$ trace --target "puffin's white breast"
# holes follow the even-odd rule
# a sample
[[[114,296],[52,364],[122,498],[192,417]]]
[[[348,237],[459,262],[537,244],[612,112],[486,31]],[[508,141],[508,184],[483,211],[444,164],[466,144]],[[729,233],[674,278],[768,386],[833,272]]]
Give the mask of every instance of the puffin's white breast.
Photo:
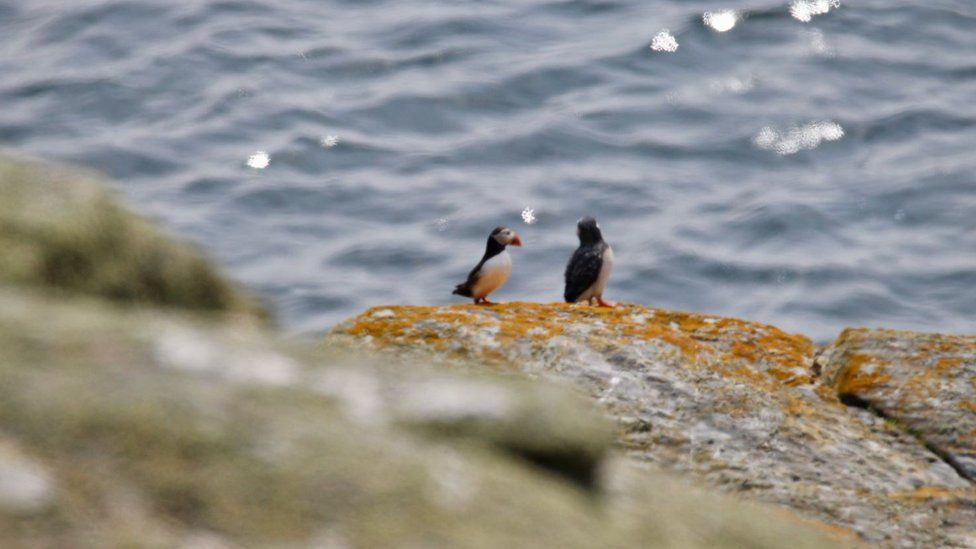
[[[512,265],[511,259],[507,251],[503,251],[484,262],[479,273],[479,277],[472,290],[473,297],[477,299],[483,298],[502,285],[507,279],[511,271]]]
[[[604,290],[613,268],[614,260],[614,256],[612,248],[608,245],[603,255],[601,268],[596,282],[594,295],[601,296]]]

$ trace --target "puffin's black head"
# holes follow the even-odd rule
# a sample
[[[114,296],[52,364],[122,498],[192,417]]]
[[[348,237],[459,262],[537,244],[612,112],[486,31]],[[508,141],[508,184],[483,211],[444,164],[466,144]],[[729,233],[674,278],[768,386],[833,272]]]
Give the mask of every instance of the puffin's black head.
[[[587,216],[580,219],[577,226],[577,233],[581,244],[594,244],[602,241],[602,234],[599,226],[594,218],[589,216]]]
[[[521,246],[521,241],[519,235],[512,230],[505,227],[498,226],[494,229],[489,237],[504,247],[508,245]]]

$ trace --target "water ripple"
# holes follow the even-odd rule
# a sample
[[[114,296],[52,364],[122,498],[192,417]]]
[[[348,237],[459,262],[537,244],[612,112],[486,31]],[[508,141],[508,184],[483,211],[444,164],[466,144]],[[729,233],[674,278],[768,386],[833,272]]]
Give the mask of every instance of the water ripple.
[[[584,214],[596,215],[618,254],[609,292],[616,299],[757,318],[825,340],[850,324],[971,332],[976,262],[963,252],[975,244],[974,158],[976,10],[961,2],[929,4],[899,0],[804,0],[720,5],[674,1],[574,0],[404,3],[391,0],[164,1],[87,0],[70,4],[0,2],[0,146],[80,162],[113,174],[134,206],[205,246],[237,276],[277,304],[288,327],[318,331],[372,303],[391,302],[449,303],[451,286],[477,261],[492,226],[518,226],[526,247],[512,253],[516,268],[497,299],[559,299],[562,265],[575,244],[573,222]],[[247,163],[260,150],[268,162]]]

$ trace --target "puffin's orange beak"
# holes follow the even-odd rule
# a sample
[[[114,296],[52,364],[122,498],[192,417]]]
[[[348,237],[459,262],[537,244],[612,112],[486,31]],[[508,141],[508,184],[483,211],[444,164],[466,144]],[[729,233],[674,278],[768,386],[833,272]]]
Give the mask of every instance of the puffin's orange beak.
[[[522,244],[519,235],[515,234],[513,238],[510,243],[510,245],[521,247]]]

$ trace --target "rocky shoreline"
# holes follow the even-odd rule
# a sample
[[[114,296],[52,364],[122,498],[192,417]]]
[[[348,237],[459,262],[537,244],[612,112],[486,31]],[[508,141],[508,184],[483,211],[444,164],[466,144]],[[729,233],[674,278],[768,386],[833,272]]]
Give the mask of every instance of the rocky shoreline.
[[[715,547],[976,546],[976,494],[973,483],[976,440],[976,338],[851,329],[826,348],[770,326],[734,319],[624,305],[612,310],[555,304],[373,308],[335,328],[323,343],[297,341],[274,331],[265,308],[225,277],[191,244],[178,242],[121,206],[96,175],[0,156],[0,540],[3,546],[329,547],[504,546],[615,547]]]
[[[976,546],[976,491],[972,482],[976,439],[976,338],[878,330],[849,330],[825,348],[817,348],[807,338],[764,325],[735,319],[625,305],[609,310],[578,305],[514,303],[488,308],[464,305],[445,307],[378,307],[335,328],[328,341],[443,362],[461,359],[490,364],[502,372],[516,371],[535,378],[567,382],[599,404],[617,424],[617,444],[634,460],[649,462],[727,492],[789,508],[807,517],[854,532],[866,542],[911,546]]]

